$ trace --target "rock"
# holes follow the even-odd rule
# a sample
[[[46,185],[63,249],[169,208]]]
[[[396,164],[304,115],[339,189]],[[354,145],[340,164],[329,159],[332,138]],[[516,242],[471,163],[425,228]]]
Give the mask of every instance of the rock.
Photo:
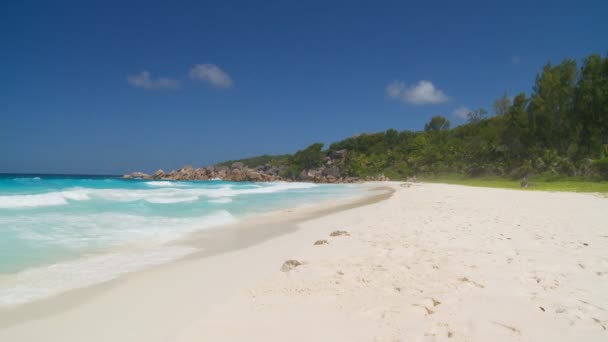
[[[339,168],[337,167],[327,167],[329,168],[325,168],[322,172],[322,175],[326,177],[330,176],[335,178],[339,178],[341,173]]]
[[[227,176],[226,180],[234,181],[238,182],[247,180],[247,171],[239,168],[233,168]]]
[[[194,173],[194,178],[192,179],[199,180],[207,180],[208,178],[207,173],[205,168],[198,168],[200,169],[196,169]]]
[[[308,174],[308,170],[302,170],[298,177],[298,180],[303,181],[310,181],[314,179]]]
[[[326,183],[336,183],[338,180],[338,178],[331,176],[326,176],[324,180],[325,180]]]
[[[150,175],[147,174],[142,172],[134,172],[129,175],[133,178],[138,179],[143,179],[150,178]]]
[[[321,245],[328,244],[328,241],[324,239],[319,240],[315,241],[314,245]]]
[[[277,177],[280,173],[280,169],[277,167],[270,167],[267,171],[268,174],[273,175],[277,175]]]
[[[243,162],[233,162],[230,167],[224,166],[209,166],[196,169],[189,165],[183,167],[177,170],[173,170],[167,173],[160,169],[152,175],[148,175],[140,172],[135,172],[122,177],[126,179],[156,179],[179,180],[202,180],[219,179],[238,182],[243,181],[259,182],[278,181],[299,181],[319,183],[353,183],[363,181],[356,177],[343,177],[342,162],[339,158],[344,158],[347,152],[344,148],[343,150],[334,151],[326,159],[326,163],[318,168],[303,170],[296,177],[282,178],[286,174],[287,166],[283,164],[279,165],[273,165],[268,163],[251,168],[247,167]],[[389,178],[382,175],[370,178],[370,180],[389,180]]]
[[[164,177],[165,175],[164,171],[161,169],[158,170],[153,174],[153,178],[156,179],[160,179]]]
[[[288,260],[284,262],[280,270],[283,272],[287,272],[301,265],[302,265],[302,263],[296,260]]]
[[[247,174],[247,180],[252,181],[261,181],[263,180],[263,176],[258,172],[254,171],[249,171]]]
[[[383,174],[382,174],[376,179],[379,181],[390,181],[390,178],[386,176]]]
[[[337,231],[333,231],[330,235],[331,237],[344,236],[350,236],[350,235],[347,231],[341,230],[335,230]]]

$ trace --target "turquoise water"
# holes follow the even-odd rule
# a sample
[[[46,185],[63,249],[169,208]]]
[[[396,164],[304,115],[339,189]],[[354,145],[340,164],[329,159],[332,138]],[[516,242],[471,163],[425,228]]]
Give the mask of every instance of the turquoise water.
[[[0,175],[0,305],[20,303],[53,294],[65,288],[73,288],[111,279],[119,275],[179,258],[194,251],[191,247],[169,246],[167,242],[180,238],[193,231],[237,222],[249,215],[283,208],[309,204],[341,197],[351,197],[361,193],[360,187],[345,185],[319,185],[304,183],[236,183],[220,181],[194,181],[188,182],[125,180],[115,177],[69,176]]]

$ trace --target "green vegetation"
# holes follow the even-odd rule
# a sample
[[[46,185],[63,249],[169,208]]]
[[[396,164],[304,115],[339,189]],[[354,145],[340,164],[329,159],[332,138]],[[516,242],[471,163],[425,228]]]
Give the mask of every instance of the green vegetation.
[[[297,178],[302,170],[313,169],[320,167],[324,162],[326,154],[322,150],[324,143],[314,143],[306,148],[295,153],[294,155],[289,157],[287,161],[287,168],[282,175],[292,178]]]
[[[336,159],[330,166],[339,168],[341,175],[364,178],[384,175],[394,179],[403,179],[415,175],[420,179],[463,184],[519,188],[519,181],[524,177],[529,177],[532,188],[546,190],[591,191],[607,192],[608,185],[600,180],[608,180],[608,58],[595,54],[584,59],[580,68],[574,60],[568,59],[557,65],[546,64],[537,76],[531,95],[519,93],[512,100],[506,93],[494,102],[494,116],[489,116],[484,108],[477,109],[468,114],[468,123],[451,129],[449,120],[441,116],[435,116],[426,124],[423,131],[397,131],[391,128],[385,132],[358,135],[332,144],[323,152],[321,144],[314,144],[290,157],[282,156],[273,160],[286,166],[285,176],[296,178],[302,170],[319,167],[327,156],[331,157],[343,150],[347,151],[344,158]]]
[[[560,177],[553,179],[549,177],[538,176],[534,176],[529,179],[530,187],[526,189],[532,190],[555,191],[586,192],[591,192],[608,193],[608,182],[604,181],[594,181],[586,178],[568,177]],[[464,175],[446,174],[447,175],[428,176],[420,177],[420,180],[433,183],[440,183],[457,184],[471,186],[502,188],[520,189],[520,181],[497,176],[493,176],[469,177]]]
[[[273,166],[283,165],[286,164],[288,159],[291,155],[263,155],[261,156],[257,156],[249,158],[242,159],[236,160],[231,160],[223,162],[216,164],[216,166],[223,166],[230,167],[233,163],[237,162],[241,162],[246,166],[252,168],[257,167],[255,166],[269,164]]]

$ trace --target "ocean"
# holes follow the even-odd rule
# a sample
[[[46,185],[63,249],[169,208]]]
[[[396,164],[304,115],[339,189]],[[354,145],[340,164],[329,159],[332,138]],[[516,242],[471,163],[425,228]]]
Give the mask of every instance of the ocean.
[[[67,290],[91,285],[113,279],[123,274],[140,270],[181,258],[196,251],[193,247],[169,243],[196,231],[238,222],[252,215],[293,207],[315,204],[323,201],[361,196],[361,187],[354,185],[324,185],[305,183],[237,183],[218,180],[208,181],[164,181],[126,180],[110,176],[82,176],[2,174],[0,178],[0,306],[13,306],[57,294]]]

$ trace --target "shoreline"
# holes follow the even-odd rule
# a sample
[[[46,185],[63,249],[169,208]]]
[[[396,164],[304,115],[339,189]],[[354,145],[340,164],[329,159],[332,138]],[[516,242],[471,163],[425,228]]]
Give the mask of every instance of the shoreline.
[[[249,286],[210,314],[203,314],[179,333],[172,342],[261,340],[266,341],[458,341],[604,341],[608,335],[608,298],[603,290],[608,284],[608,236],[604,224],[608,219],[608,199],[589,194],[522,191],[422,183],[408,188],[397,187],[394,195],[387,201],[304,222],[301,230],[339,227],[348,231],[350,236],[329,238],[329,245],[305,247],[293,256],[305,263],[287,273],[276,272],[262,282]]]
[[[603,290],[608,284],[608,236],[604,223],[608,221],[608,199],[590,194],[512,190],[423,183],[402,187],[400,182],[368,184],[370,188],[384,185],[395,190],[386,199],[321,215],[307,208],[290,212],[277,212],[270,215],[271,221],[300,218],[293,231],[256,242],[246,246],[236,243],[230,251],[210,251],[208,256],[191,258],[132,274],[100,291],[82,292],[79,304],[48,316],[0,329],[0,340],[19,341],[59,340],[63,342],[98,341],[194,342],[203,341],[498,341],[604,341],[608,335],[608,298]],[[263,227],[271,237],[278,226],[260,217],[259,222],[249,228],[242,226],[242,233],[253,227]],[[297,267],[283,271],[281,265],[288,260],[298,260]],[[189,243],[210,243],[208,236],[200,236]],[[337,236],[331,233],[339,230],[348,232]],[[226,234],[227,241],[240,234]]]
[[[378,202],[390,197],[394,191],[392,187],[380,184],[361,184],[361,189],[369,193],[335,201],[329,200],[313,205],[303,205],[265,213],[253,214],[245,217],[241,222],[211,227],[189,233],[183,237],[165,244],[165,246],[182,246],[193,247],[199,249],[180,258],[132,272],[126,273],[110,280],[83,287],[72,289],[47,297],[9,307],[0,308],[0,337],[3,330],[34,320],[43,319],[65,312],[89,301],[109,290],[119,287],[133,277],[153,272],[160,272],[164,269],[210,257],[248,248],[278,237],[295,232],[299,229],[298,224],[304,221],[329,214]]]

